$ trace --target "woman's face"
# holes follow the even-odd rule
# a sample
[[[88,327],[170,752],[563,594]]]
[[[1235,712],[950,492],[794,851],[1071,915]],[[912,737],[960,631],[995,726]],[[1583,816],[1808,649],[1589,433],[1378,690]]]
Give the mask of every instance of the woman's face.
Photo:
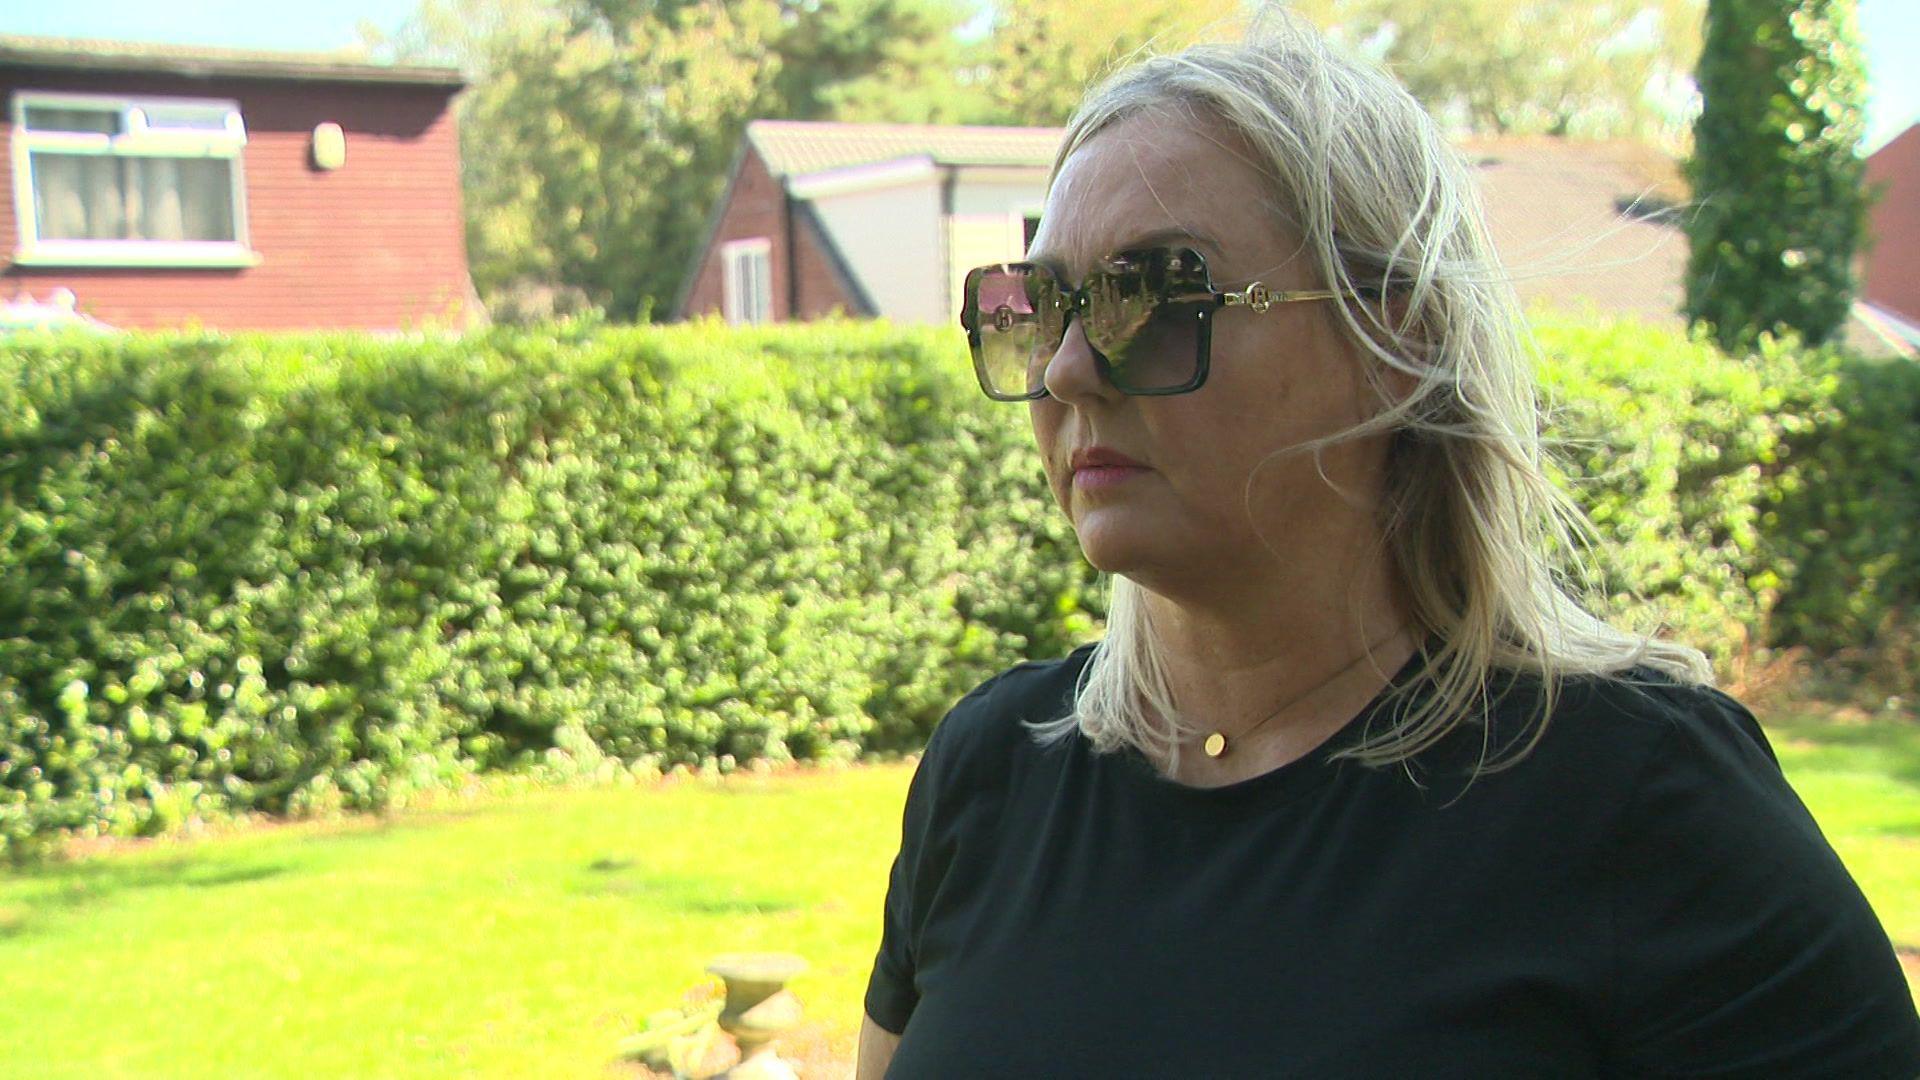
[[[1374,510],[1384,469],[1384,439],[1342,443],[1322,453],[1274,454],[1349,427],[1372,414],[1372,394],[1330,301],[1277,304],[1264,314],[1238,307],[1219,310],[1213,330],[1210,375],[1199,391],[1168,397],[1126,397],[1101,377],[1077,317],[1045,372],[1049,395],[1031,403],[1031,421],[1054,495],[1076,529],[1084,553],[1095,566],[1167,593],[1252,584],[1247,575],[1323,575],[1347,564],[1377,536]],[[1223,128],[1148,113],[1118,122],[1087,142],[1067,160],[1050,193],[1031,255],[1076,288],[1100,256],[1132,248],[1190,245],[1206,257],[1216,289],[1237,290],[1258,279],[1277,290],[1325,287],[1304,259],[1299,238],[1268,209],[1267,186]],[[1075,468],[1077,458],[1097,450],[1125,455],[1142,469]]]

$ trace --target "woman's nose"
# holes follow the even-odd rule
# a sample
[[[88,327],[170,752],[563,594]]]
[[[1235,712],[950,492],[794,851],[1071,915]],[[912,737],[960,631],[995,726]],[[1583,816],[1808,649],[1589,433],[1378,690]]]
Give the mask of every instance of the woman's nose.
[[[1095,398],[1106,398],[1118,393],[1102,375],[1099,363],[1082,327],[1083,319],[1075,318],[1069,322],[1061,343],[1049,360],[1043,374],[1043,384],[1051,397],[1066,403]]]

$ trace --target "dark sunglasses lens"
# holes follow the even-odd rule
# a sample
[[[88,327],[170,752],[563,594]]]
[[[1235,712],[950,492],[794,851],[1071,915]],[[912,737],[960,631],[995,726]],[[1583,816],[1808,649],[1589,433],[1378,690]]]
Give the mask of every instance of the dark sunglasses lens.
[[[1060,319],[1055,301],[1056,287],[1052,276],[1042,268],[1016,264],[977,270],[970,278],[966,298],[979,340],[976,360],[983,386],[989,393],[1002,396],[1025,396],[1040,388],[1047,363],[1059,343]]]
[[[1111,379],[1120,390],[1133,393],[1168,391],[1190,386],[1198,372],[1202,320],[1207,307],[1201,300],[1210,294],[1203,262],[1194,253],[1161,251],[1115,256],[1090,280],[1086,327],[1089,342],[1106,359]]]

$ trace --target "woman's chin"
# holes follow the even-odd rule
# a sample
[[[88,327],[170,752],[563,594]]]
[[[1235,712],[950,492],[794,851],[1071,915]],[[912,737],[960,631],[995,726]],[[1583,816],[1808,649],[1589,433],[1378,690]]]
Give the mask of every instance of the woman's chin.
[[[1076,532],[1083,555],[1098,571],[1111,574],[1132,574],[1146,569],[1165,559],[1165,537],[1154,535],[1139,522],[1114,520],[1118,516],[1108,510],[1083,515],[1076,525]]]

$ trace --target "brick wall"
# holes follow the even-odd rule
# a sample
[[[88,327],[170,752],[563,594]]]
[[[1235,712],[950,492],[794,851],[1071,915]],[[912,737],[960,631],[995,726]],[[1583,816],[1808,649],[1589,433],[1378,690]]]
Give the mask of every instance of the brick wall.
[[[193,323],[222,330],[336,328],[399,330],[427,322],[462,321],[478,314],[467,269],[460,198],[458,146],[448,87],[332,83],[152,75],[47,74],[10,69],[0,72],[0,145],[10,166],[0,176],[0,298],[24,291],[44,300],[56,287],[72,289],[83,311],[116,327],[151,328]],[[236,100],[248,131],[243,163],[249,238],[260,264],[242,269],[145,268],[94,269],[16,266],[11,117],[12,93],[19,89]],[[311,166],[310,146],[313,127],[327,120],[341,125],[346,135],[346,164],[328,173]]]
[[[749,144],[743,154],[713,234],[678,316],[723,315],[724,287],[723,246],[732,241],[764,237],[769,242],[772,291],[771,316],[774,321],[820,318],[834,312],[863,313],[839,274],[824,237],[819,236],[802,217],[789,224],[783,188]],[[797,289],[789,290],[790,274],[798,273]],[[794,250],[788,250],[791,235]]]
[[[831,247],[831,240],[819,231],[816,220],[803,215],[796,229],[796,269],[799,275],[798,312],[795,318],[815,319],[836,315],[870,316],[878,314],[864,305],[842,271],[842,264]]]
[[[1869,189],[1880,188],[1880,196],[1871,209],[1863,295],[1869,302],[1895,313],[1910,322],[1920,324],[1920,124],[1895,138],[1869,159],[1866,172]]]

